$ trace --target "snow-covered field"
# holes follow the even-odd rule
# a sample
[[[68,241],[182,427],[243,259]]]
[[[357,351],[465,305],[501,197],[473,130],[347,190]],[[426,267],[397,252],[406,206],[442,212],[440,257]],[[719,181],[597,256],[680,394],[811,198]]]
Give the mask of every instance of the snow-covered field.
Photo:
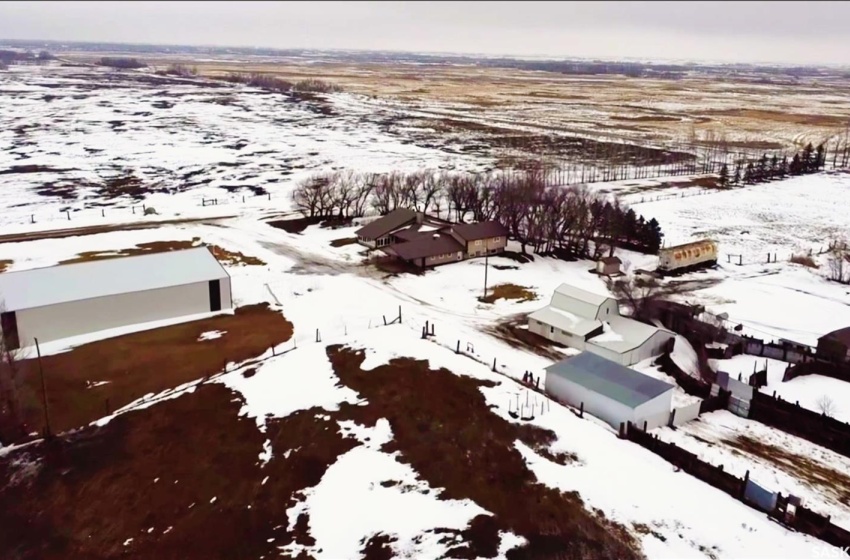
[[[484,261],[476,260],[447,265],[420,276],[389,276],[361,263],[360,246],[331,247],[331,240],[351,237],[355,228],[328,230],[313,226],[293,235],[261,222],[270,211],[285,211],[292,182],[312,170],[336,168],[380,170],[427,166],[477,167],[488,162],[405,144],[385,135],[345,96],[329,102],[336,115],[318,115],[304,106],[246,88],[227,88],[236,101],[226,106],[208,102],[226,93],[209,85],[110,86],[106,72],[101,82],[75,77],[76,68],[48,76],[29,68],[0,76],[0,171],[19,165],[42,165],[75,170],[61,173],[0,174],[0,233],[80,225],[77,218],[63,224],[60,209],[102,201],[95,188],[83,188],[72,201],[34,194],[33,187],[48,181],[97,181],[119,170],[131,169],[136,176],[185,189],[179,194],[156,194],[144,199],[164,216],[234,215],[211,224],[188,223],[64,238],[0,244],[0,260],[9,260],[11,271],[55,264],[83,252],[125,249],[145,242],[195,239],[264,260],[265,266],[230,266],[234,306],[263,302],[279,305],[296,330],[287,354],[266,359],[251,378],[242,377],[240,367],[217,379],[246,399],[242,413],[255,418],[261,431],[268,417],[283,417],[313,407],[334,410],[341,402],[357,402],[357,393],[339,384],[324,349],[337,342],[367,350],[366,370],[397,356],[419,358],[462,375],[503,382],[482,391],[496,414],[512,422],[507,406],[524,391],[517,382],[527,370],[540,377],[552,360],[512,346],[484,332],[496,322],[543,307],[561,282],[604,294],[606,287],[587,261],[569,263],[541,256],[524,265],[500,256],[489,259],[488,286],[507,283],[523,286],[538,294],[536,301],[479,303],[484,286]],[[578,492],[587,504],[628,527],[641,524],[652,529],[637,535],[650,558],[810,558],[824,542],[786,530],[739,502],[683,473],[644,449],[618,439],[609,427],[589,417],[582,419],[560,405],[549,403],[533,422],[558,433],[557,450],[575,452],[580,461],[561,467],[517,441],[516,447],[543,485]],[[310,531],[317,545],[306,552],[324,558],[357,557],[361,540],[379,528],[397,533],[397,553],[419,558],[440,558],[446,545],[416,538],[432,527],[463,527],[483,509],[467,501],[444,501],[406,465],[379,448],[393,434],[387,423],[372,429],[346,423],[339,430],[356,435],[361,444],[341,457],[288,514],[292,524],[302,510],[310,513]],[[757,329],[812,338],[850,322],[850,298],[843,287],[832,285],[805,270],[778,263],[772,276],[761,266],[721,266],[719,270],[688,277],[719,282],[692,294]],[[721,194],[639,205],[646,218],[657,215],[670,239],[689,231],[682,216],[690,202],[702,206]],[[212,207],[200,207],[201,198],[222,198],[221,185],[236,185],[264,187],[273,197]],[[124,200],[89,219],[95,224],[142,219],[129,210],[132,201]],[[833,213],[825,228],[839,227],[840,200],[818,206]],[[390,476],[418,490],[409,493],[375,484]],[[501,554],[520,543],[515,535],[503,534]],[[717,225],[724,213],[719,207],[700,220]],[[432,341],[419,338],[426,321],[436,328]],[[835,392],[838,409],[850,410],[850,399]],[[653,258],[623,255],[637,268]],[[731,423],[731,430],[758,435],[751,426]],[[341,530],[334,522],[340,515],[356,520]],[[402,324],[382,326],[402,308]],[[814,238],[816,226],[806,223],[798,226]],[[768,241],[769,226],[751,229]],[[757,186],[748,197],[772,196]],[[642,371],[665,378],[647,362]],[[674,433],[682,438],[700,421]],[[187,185],[198,178],[211,180],[203,185]],[[68,340],[49,351],[67,350]],[[823,196],[839,196],[836,185]],[[828,507],[840,507],[812,493]],[[677,392],[677,406],[688,399]],[[25,225],[36,212],[37,224]],[[693,358],[683,350],[680,360]],[[761,290],[762,300],[751,300]]]

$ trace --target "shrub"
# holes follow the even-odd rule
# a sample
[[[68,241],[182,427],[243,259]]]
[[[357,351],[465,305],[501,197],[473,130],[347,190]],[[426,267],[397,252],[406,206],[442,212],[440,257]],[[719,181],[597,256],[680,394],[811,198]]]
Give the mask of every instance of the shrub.
[[[316,79],[306,79],[298,82],[293,86],[293,91],[308,93],[333,93],[342,91],[341,87],[336,84]]]
[[[817,269],[819,266],[812,257],[812,256],[804,254],[795,254],[790,258],[790,262],[811,268]]]
[[[147,66],[145,63],[135,58],[109,57],[101,57],[97,63],[99,65],[113,68],[126,69],[130,69],[143,68]]]

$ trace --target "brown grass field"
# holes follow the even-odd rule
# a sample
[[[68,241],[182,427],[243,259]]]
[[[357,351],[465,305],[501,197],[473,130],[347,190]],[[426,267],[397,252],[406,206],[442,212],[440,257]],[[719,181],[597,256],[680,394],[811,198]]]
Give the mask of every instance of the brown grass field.
[[[280,313],[263,304],[238,308],[233,315],[226,315],[139,332],[82,345],[67,352],[44,357],[43,361],[52,430],[57,433],[82,426],[107,414],[107,409],[115,410],[149,393],[157,393],[222,371],[226,362],[240,362],[262,354],[272,346],[287,341],[291,336],[294,328]],[[44,421],[38,365],[35,358],[22,362],[25,383],[21,393],[27,425],[31,431],[41,431]],[[198,342],[201,333],[216,330],[226,332],[220,338]],[[109,383],[92,387],[87,385],[105,381]]]
[[[125,257],[187,249],[202,246],[201,239],[196,237],[189,241],[184,240],[178,241],[164,241],[141,243],[134,247],[115,251],[98,251],[84,252],[73,258],[62,261],[58,264],[70,264],[110,259],[114,258]],[[255,257],[244,255],[240,252],[233,252],[215,245],[206,245],[220,263],[231,266],[250,265],[265,265],[265,262]]]
[[[478,298],[480,302],[492,304],[500,299],[513,300],[520,302],[531,301],[537,299],[537,294],[525,287],[512,284],[502,284],[491,287],[491,292],[486,296]]]
[[[713,142],[720,138],[738,148],[773,149],[800,147],[810,141],[817,144],[842,132],[850,125],[850,81],[841,77],[797,83],[730,74],[724,77],[693,75],[675,80],[656,78],[632,78],[614,75],[589,76],[525,70],[461,65],[412,66],[403,64],[347,63],[279,59],[265,61],[203,60],[150,56],[141,58],[157,69],[176,62],[196,67],[201,76],[220,77],[233,72],[267,74],[292,81],[314,78],[338,84],[346,91],[391,101],[399,108],[413,108],[428,115],[405,123],[422,126],[463,121],[469,126],[524,127],[542,132],[576,132],[605,138],[663,142],[690,140]],[[91,62],[101,55],[78,53],[68,57]]]

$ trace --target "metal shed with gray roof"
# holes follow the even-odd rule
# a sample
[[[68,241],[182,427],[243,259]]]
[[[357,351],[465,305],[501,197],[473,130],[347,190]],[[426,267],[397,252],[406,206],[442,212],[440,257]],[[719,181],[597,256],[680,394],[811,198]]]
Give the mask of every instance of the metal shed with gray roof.
[[[579,408],[618,429],[621,423],[632,422],[642,426],[646,421],[648,429],[665,425],[669,419],[672,408],[673,385],[624,366],[591,352],[583,352],[577,356],[558,362],[546,368],[545,388],[548,394],[563,403]]]

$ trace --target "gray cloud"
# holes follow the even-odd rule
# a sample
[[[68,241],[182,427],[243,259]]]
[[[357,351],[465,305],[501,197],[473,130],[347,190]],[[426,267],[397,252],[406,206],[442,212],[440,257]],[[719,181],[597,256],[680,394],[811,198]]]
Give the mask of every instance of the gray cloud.
[[[844,36],[850,22],[850,2],[295,2],[171,2],[0,2],[0,38],[250,46],[297,48],[365,49],[593,57],[608,57],[850,64],[850,42]]]

